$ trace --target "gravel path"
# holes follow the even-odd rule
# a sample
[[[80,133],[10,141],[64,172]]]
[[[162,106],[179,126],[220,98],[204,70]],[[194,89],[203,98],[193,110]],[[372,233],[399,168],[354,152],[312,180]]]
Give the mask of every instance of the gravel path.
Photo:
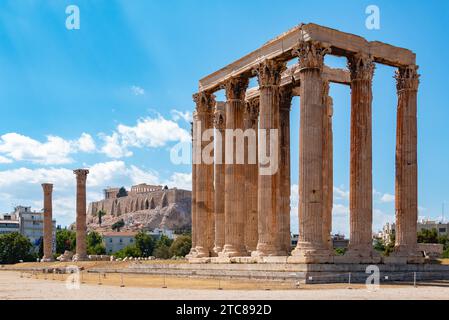
[[[99,299],[113,300],[118,299],[142,299],[183,300],[187,299],[202,300],[214,299],[218,300],[241,299],[260,300],[264,299],[273,300],[280,299],[284,300],[289,299],[449,299],[449,287],[423,286],[416,288],[409,286],[403,286],[383,288],[375,292],[371,292],[365,289],[321,289],[275,290],[271,291],[257,290],[242,291],[230,290],[207,290],[148,288],[139,288],[92,285],[82,284],[79,289],[69,289],[63,281],[40,280],[20,277],[20,273],[16,272],[2,271],[0,275],[0,299],[60,299],[79,300],[86,299],[90,300]]]

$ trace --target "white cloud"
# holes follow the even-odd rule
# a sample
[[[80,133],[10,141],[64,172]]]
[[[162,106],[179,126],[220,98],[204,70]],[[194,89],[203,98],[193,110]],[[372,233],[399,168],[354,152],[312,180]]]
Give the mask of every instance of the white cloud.
[[[179,126],[177,122],[163,118],[163,117],[159,115],[155,118],[148,117],[139,119],[134,127],[121,124],[118,125],[116,130],[111,136],[103,135],[101,136],[105,143],[101,150],[103,153],[112,158],[117,158],[128,157],[132,155],[132,152],[128,150],[130,147],[141,148],[145,147],[154,148],[162,147],[171,142],[188,142],[191,140],[189,132]]]
[[[47,136],[47,142],[41,142],[17,133],[8,133],[0,136],[0,152],[13,159],[19,161],[28,161],[41,164],[63,164],[73,162],[69,155],[72,151],[71,143],[57,136]]]
[[[80,151],[89,153],[90,152],[94,152],[96,149],[95,141],[93,140],[92,136],[86,133],[82,133],[81,137],[78,139],[77,143],[77,147]]]
[[[105,135],[101,135],[101,138],[104,140],[104,144],[101,149],[101,152],[105,154],[109,157],[112,158],[116,158],[129,157],[133,155],[134,154],[130,151],[126,149],[128,148],[123,144],[121,143],[119,134],[115,132],[110,136]]]
[[[190,123],[193,119],[192,113],[188,111],[183,112],[178,110],[173,109],[172,111],[171,109],[171,114],[174,121],[178,121],[181,119],[183,119],[185,121]]]
[[[138,86],[134,85],[132,86],[131,87],[131,91],[132,91],[134,95],[139,96],[139,95],[143,95],[145,94],[145,90],[142,88]]]
[[[14,162],[10,159],[2,156],[1,156],[0,157],[0,164],[6,164]]]
[[[386,193],[382,195],[380,199],[381,201],[382,202],[387,203],[394,202],[395,200],[395,196],[387,193]]]
[[[192,186],[192,177],[191,173],[179,173],[175,172],[169,179],[169,180],[164,183],[164,185],[168,185],[170,187],[176,187],[182,189],[191,190]]]
[[[66,140],[60,137],[52,135],[47,136],[47,139],[44,143],[39,141],[18,133],[6,133],[0,137],[0,163],[11,163],[12,160],[19,161],[26,161],[39,164],[48,165],[55,165],[71,163],[74,161],[69,155],[81,152],[92,152],[96,149],[94,141],[90,135],[86,133],[82,133],[81,137],[76,140]]]
[[[349,190],[345,190],[343,186],[338,187],[336,186],[333,187],[334,197],[336,199],[349,199]]]

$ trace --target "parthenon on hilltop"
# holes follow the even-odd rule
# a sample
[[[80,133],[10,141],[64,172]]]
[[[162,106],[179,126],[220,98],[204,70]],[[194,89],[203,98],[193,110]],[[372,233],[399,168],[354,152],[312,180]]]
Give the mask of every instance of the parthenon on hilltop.
[[[192,208],[192,249],[188,257],[190,262],[242,262],[337,263],[421,263],[425,260],[417,248],[417,92],[419,81],[415,55],[412,51],[376,41],[367,41],[362,37],[310,23],[300,25],[270,41],[258,49],[200,80],[198,93],[193,96],[196,106],[193,123]],[[396,167],[395,194],[396,228],[395,251],[388,257],[381,257],[372,249],[373,190],[372,181],[372,84],[376,63],[396,67],[397,96]],[[334,256],[331,239],[333,188],[333,158],[332,99],[329,95],[329,82],[349,85],[351,90],[350,163],[350,241],[348,251],[342,256]],[[299,169],[299,239],[296,248],[290,252],[290,112],[292,96],[300,96]],[[235,151],[239,142],[234,132],[238,130],[244,131],[252,128],[256,133],[257,161],[252,163],[248,154],[239,163],[237,154],[233,154],[228,162],[228,142],[232,142],[231,151]],[[346,57],[348,69],[334,69],[324,65],[325,54]],[[277,169],[271,174],[261,174],[268,164],[261,161],[261,154],[278,153]],[[227,102],[216,102],[214,92],[224,88]],[[219,135],[225,135],[220,145],[212,150],[206,150],[212,140],[218,141]],[[215,155],[212,162],[203,161],[202,156],[206,151]],[[248,88],[249,79],[257,75],[258,87]],[[262,133],[269,130],[271,137],[265,142]],[[209,129],[215,129],[212,137],[203,135]],[[296,58],[297,63],[287,68],[287,62]],[[249,138],[245,140],[245,148],[251,143]]]

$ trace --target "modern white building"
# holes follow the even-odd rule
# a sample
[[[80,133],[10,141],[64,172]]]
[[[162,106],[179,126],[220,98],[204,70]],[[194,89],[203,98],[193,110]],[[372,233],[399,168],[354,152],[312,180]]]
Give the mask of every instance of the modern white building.
[[[103,242],[105,246],[106,250],[106,254],[112,254],[130,245],[133,245],[135,241],[135,237],[138,232],[128,232],[103,232],[102,234],[103,238]]]
[[[2,235],[16,232],[20,232],[20,228],[19,223],[15,215],[7,214],[2,214],[4,215],[0,215],[0,235]]]
[[[28,238],[35,249],[38,250],[40,242],[43,237],[43,220],[44,214],[41,212],[32,211],[30,207],[20,206],[16,206],[13,214],[18,217],[19,224],[20,228],[20,233]],[[56,252],[56,222],[57,221],[53,220],[52,244],[53,252]]]
[[[438,236],[449,235],[449,223],[440,222],[429,220],[425,220],[423,219],[417,223],[417,232],[421,232],[423,230],[431,230],[436,229]],[[391,240],[391,236],[395,234],[395,223],[391,223],[391,224],[387,222],[384,226],[382,230],[378,233],[377,237],[383,240],[388,245]]]

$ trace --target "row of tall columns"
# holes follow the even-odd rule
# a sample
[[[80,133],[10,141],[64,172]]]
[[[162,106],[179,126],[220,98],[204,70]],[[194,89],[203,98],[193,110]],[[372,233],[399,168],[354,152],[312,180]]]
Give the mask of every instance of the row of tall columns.
[[[83,169],[78,169],[73,171],[76,176],[76,253],[74,257],[75,262],[76,261],[88,260],[86,247],[87,247],[86,237],[87,233],[86,220],[86,181],[89,170]],[[43,183],[42,186],[44,199],[43,232],[43,257],[41,261],[46,262],[53,261],[53,246],[52,242],[53,236],[52,200],[53,184],[47,183]]]
[[[249,80],[243,76],[236,76],[227,80],[225,85],[227,101],[225,105],[217,106],[214,112],[215,136],[223,140],[215,158],[215,170],[210,171],[208,165],[198,161],[194,166],[194,185],[192,222],[195,229],[191,257],[221,256],[230,257],[250,255],[256,257],[289,255],[290,249],[290,110],[294,84],[280,86],[280,76],[286,67],[286,63],[273,60],[265,60],[254,69],[259,81],[260,98],[245,102],[245,94]],[[333,133],[332,129],[333,103],[329,93],[329,82],[323,78],[324,56],[331,51],[326,44],[314,41],[300,41],[294,53],[299,57],[300,94],[299,173],[299,240],[288,261],[293,262],[316,263],[342,262],[375,263],[380,261],[380,257],[372,248],[373,197],[372,174],[372,82],[375,66],[372,56],[357,53],[347,57],[351,80],[350,201],[350,241],[348,250],[343,257],[334,257],[331,234],[332,226],[333,182]],[[420,260],[416,250],[417,198],[417,165],[416,112],[418,79],[417,66],[400,67],[396,74],[398,97],[396,163],[396,245],[393,256],[406,257],[408,262]],[[203,99],[197,99],[197,109],[194,121],[206,123],[203,129],[211,127],[206,122],[212,116],[215,103],[210,94],[200,93]],[[244,134],[244,156],[242,161],[238,148],[238,131],[243,132],[248,129],[259,129],[255,138]],[[275,155],[276,169],[270,174],[262,174],[269,165],[263,162],[261,156]],[[257,159],[252,163],[248,153],[252,138],[257,150]],[[197,130],[195,139],[202,139]],[[214,199],[208,195],[214,193]]]

